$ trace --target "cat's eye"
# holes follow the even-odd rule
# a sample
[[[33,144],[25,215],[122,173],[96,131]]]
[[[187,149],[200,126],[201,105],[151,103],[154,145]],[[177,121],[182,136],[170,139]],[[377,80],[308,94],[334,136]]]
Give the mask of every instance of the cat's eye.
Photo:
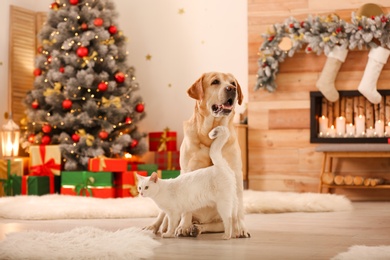
[[[148,186],[145,186],[145,190],[149,189],[148,188]]]

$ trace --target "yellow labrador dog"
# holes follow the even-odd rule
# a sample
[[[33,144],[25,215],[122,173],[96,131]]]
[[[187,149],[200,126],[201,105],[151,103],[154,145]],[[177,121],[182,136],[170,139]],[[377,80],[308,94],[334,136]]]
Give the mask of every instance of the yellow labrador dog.
[[[216,72],[204,73],[187,91],[190,97],[196,100],[195,109],[192,116],[188,121],[184,122],[184,138],[180,150],[180,158],[181,174],[209,166],[212,164],[209,155],[209,150],[212,140],[208,137],[208,133],[217,126],[227,126],[231,134],[229,139],[222,150],[222,154],[235,174],[237,189],[237,194],[231,196],[237,196],[238,200],[238,227],[237,234],[232,234],[241,237],[251,237],[245,226],[244,219],[243,196],[243,183],[241,153],[233,123],[235,102],[242,103],[243,97],[240,86],[234,76],[230,74]],[[201,233],[210,232],[224,232],[223,224],[215,207],[206,207],[191,213],[183,215],[180,223],[175,232],[177,236],[196,236]],[[146,228],[152,230],[156,233],[160,227],[165,214],[161,213],[154,224]]]

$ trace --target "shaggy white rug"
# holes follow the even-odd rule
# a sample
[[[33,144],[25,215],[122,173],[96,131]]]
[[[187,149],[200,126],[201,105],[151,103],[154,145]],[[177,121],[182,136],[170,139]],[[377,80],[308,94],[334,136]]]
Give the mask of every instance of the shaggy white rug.
[[[152,217],[157,216],[159,210],[153,201],[148,198],[139,197],[131,198],[101,199],[88,197],[68,196],[55,194],[53,195],[4,197],[0,198],[0,218],[34,220],[54,219],[117,218],[131,218]],[[258,191],[244,190],[244,206],[246,214],[255,213],[273,213],[296,212],[324,212],[352,210],[351,202],[343,196],[331,194],[303,193],[279,192],[264,192]]]
[[[147,232],[136,228],[129,228],[112,232],[90,227],[83,227],[60,233],[53,233],[37,231],[32,231],[20,232],[8,234],[4,240],[0,242],[0,259],[27,259],[31,260],[56,259],[123,259],[144,259],[152,256],[154,248],[161,244],[151,237],[151,232]]]
[[[364,260],[386,260],[390,259],[390,246],[368,246],[356,245],[349,248],[348,251],[344,252],[341,253],[331,259],[332,260],[357,260],[355,259]]]

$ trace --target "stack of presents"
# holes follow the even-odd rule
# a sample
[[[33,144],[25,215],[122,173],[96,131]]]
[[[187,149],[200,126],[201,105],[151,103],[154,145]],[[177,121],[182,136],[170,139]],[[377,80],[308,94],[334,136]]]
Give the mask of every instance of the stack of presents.
[[[89,159],[88,171],[63,171],[61,165],[61,153],[58,145],[39,145],[30,147],[30,158],[17,158],[10,160],[4,159],[0,160],[0,196],[31,195],[40,195],[58,193],[66,195],[85,196],[89,196],[97,198],[111,198],[134,197],[138,195],[136,174],[144,176],[150,176],[153,172],[157,172],[160,178],[175,178],[180,174],[179,157],[179,151],[177,151],[176,133],[166,129],[162,132],[149,133],[149,150],[154,153],[154,157],[155,163],[151,164],[144,163],[141,161],[130,160],[123,158],[111,158],[101,157]]]

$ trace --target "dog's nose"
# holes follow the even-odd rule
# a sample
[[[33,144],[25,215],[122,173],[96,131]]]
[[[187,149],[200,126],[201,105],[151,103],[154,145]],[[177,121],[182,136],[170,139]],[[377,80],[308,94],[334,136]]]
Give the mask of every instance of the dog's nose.
[[[225,90],[227,91],[225,92],[235,91],[236,88],[234,86],[230,85],[228,86],[226,86]]]

